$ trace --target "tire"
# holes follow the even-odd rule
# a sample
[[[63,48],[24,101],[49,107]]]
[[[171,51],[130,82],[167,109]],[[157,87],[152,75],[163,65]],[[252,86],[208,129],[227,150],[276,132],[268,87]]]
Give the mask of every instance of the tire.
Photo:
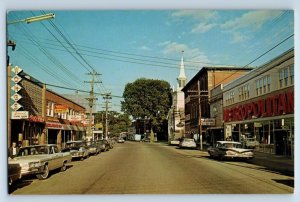
[[[67,168],[66,163],[67,162],[63,162],[63,165],[60,170],[62,172],[66,171]]]
[[[44,172],[42,174],[38,174],[36,175],[39,180],[44,180],[48,178],[49,174],[49,169],[47,164],[45,165],[44,166]]]
[[[84,157],[81,157],[80,160],[83,161],[84,159]]]

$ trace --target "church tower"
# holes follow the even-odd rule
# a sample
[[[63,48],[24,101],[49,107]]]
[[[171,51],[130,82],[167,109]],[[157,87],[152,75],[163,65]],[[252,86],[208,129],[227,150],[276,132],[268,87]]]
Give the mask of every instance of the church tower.
[[[182,51],[182,54],[180,68],[180,73],[177,79],[177,91],[181,91],[181,89],[185,86],[186,82],[185,70],[184,69],[183,55],[184,51]]]

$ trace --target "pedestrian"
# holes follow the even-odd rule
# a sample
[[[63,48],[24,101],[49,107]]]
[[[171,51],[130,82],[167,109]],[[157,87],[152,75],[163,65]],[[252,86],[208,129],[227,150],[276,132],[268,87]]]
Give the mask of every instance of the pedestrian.
[[[9,157],[13,158],[14,157],[16,156],[19,150],[19,147],[16,146],[18,145],[14,142],[13,142],[11,147],[9,149]]]

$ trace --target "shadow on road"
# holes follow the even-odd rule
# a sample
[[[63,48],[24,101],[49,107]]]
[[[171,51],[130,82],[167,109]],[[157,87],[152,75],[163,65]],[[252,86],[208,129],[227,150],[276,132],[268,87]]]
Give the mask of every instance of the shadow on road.
[[[273,179],[275,182],[283,184],[294,188],[294,180],[288,179]]]
[[[8,193],[10,194],[14,192],[16,190],[20,188],[22,188],[31,184],[34,181],[31,179],[24,179],[26,178],[19,180],[13,183],[11,187],[10,185],[8,188]]]

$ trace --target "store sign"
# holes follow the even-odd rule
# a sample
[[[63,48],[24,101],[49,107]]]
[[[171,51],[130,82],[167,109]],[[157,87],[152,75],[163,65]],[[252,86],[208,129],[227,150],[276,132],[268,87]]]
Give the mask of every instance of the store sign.
[[[81,120],[81,115],[69,115],[68,118],[69,121],[72,122],[81,122],[82,118]]]
[[[12,96],[11,95],[11,99],[15,101],[15,102],[19,101],[22,97],[22,96],[16,93]]]
[[[11,104],[11,108],[15,111],[16,111],[22,107],[22,105],[20,105],[20,104],[15,102],[12,106]]]
[[[44,117],[40,116],[36,116],[30,115],[28,119],[30,122],[36,122],[41,123],[45,122],[45,121]]]
[[[62,127],[62,124],[53,122],[46,122],[46,126],[44,127],[51,129],[62,129],[63,125]]]
[[[22,79],[20,76],[16,75],[11,79],[14,83],[19,83]]]
[[[228,108],[224,109],[224,121],[226,122],[235,121],[239,121],[256,118],[263,117],[280,116],[278,115],[289,114],[294,113],[294,91],[288,91],[286,92],[282,92],[282,93],[266,97],[266,98],[262,99],[252,102],[240,105],[234,106],[236,107]]]
[[[67,113],[68,111],[68,107],[63,105],[55,105],[54,110],[55,113]]]
[[[12,72],[16,74],[18,74],[23,71],[20,67],[16,66],[10,70],[12,71]]]
[[[86,119],[81,122],[84,126],[89,126],[90,124],[90,120],[88,119]],[[92,118],[91,125],[94,125],[94,121]]]
[[[206,119],[201,119],[201,125],[204,126],[215,126],[215,119],[213,118],[204,118]]]
[[[27,119],[29,116],[29,112],[27,111],[13,111],[11,115],[11,119]]]
[[[16,93],[22,89],[22,87],[20,85],[16,84],[14,86],[13,85],[11,89],[15,92],[16,92]]]

